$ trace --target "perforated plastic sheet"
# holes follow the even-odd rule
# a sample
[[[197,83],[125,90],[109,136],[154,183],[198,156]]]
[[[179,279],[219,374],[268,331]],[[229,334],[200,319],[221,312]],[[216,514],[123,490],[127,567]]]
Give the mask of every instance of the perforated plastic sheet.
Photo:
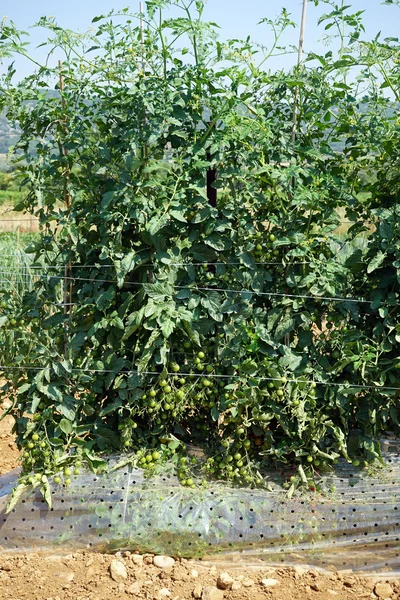
[[[334,568],[384,573],[400,573],[400,450],[399,446],[384,454],[387,466],[372,476],[342,461],[334,473],[324,476],[320,485],[327,493],[300,493],[288,500],[277,475],[270,476],[273,491],[230,488],[220,485],[204,490],[184,489],[174,477],[145,479],[141,471],[127,468],[99,476],[87,473],[74,477],[70,487],[52,485],[53,508],[49,509],[38,490],[28,492],[9,515],[5,515],[5,508],[16,476],[15,472],[0,479],[0,551],[58,550],[57,552],[88,548],[111,551],[122,550],[135,550],[193,557],[239,552],[250,561],[256,559],[274,563],[309,564],[327,569]]]

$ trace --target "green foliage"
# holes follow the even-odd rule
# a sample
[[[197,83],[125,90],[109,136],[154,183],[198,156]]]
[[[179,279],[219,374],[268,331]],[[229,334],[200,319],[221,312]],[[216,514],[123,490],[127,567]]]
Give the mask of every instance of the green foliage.
[[[141,47],[139,27],[127,11],[94,18],[95,29],[85,36],[62,30],[53,20],[43,18],[39,24],[51,30],[50,47],[57,44],[66,54],[60,71],[43,66],[19,85],[14,85],[12,67],[2,83],[0,107],[22,132],[14,152],[28,193],[19,207],[40,217],[42,236],[31,247],[35,266],[51,265],[47,275],[41,276],[13,312],[26,329],[13,337],[9,355],[21,357],[18,370],[6,370],[18,442],[24,450],[24,478],[33,468],[45,477],[64,468],[65,482],[84,459],[95,471],[105,468],[100,454],[125,450],[133,452],[125,459],[154,472],[171,459],[186,487],[206,473],[243,483],[262,483],[262,468],[269,464],[299,465],[291,485],[308,484],[308,475],[330,466],[341,455],[349,460],[348,437],[358,435],[358,453],[365,461],[379,457],[379,437],[385,429],[398,429],[399,307],[398,157],[399,121],[397,104],[382,93],[398,88],[398,41],[358,43],[363,30],[359,12],[352,16],[345,7],[322,18],[325,28],[346,25],[339,54],[310,55],[305,65],[286,73],[265,71],[265,59],[282,49],[278,38],[291,21],[285,11],[272,25],[276,40],[269,50],[247,41],[219,42],[215,24],[202,22],[203,3],[198,0],[194,16],[181,0],[182,16],[164,20],[163,12],[171,2],[147,2],[145,43]],[[3,55],[29,52],[14,26],[3,25],[1,40]],[[217,203],[210,204],[205,185],[207,171],[216,171]],[[184,457],[186,444],[201,445],[208,456],[204,461]],[[60,98],[43,92],[60,73],[64,83]],[[350,224],[345,241],[335,233],[343,213]],[[292,115],[297,90],[299,130],[293,142]]]

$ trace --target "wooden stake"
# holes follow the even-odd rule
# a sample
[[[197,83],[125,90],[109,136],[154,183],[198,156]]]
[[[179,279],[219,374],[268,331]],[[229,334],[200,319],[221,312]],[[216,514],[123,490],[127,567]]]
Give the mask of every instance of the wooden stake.
[[[70,260],[64,271],[64,291],[63,296],[64,310],[64,314],[69,313],[71,316],[72,306],[72,302],[73,286],[71,276],[72,278],[72,262]],[[65,204],[68,211],[71,209],[71,197],[68,190],[68,183],[70,176],[70,169],[67,161],[65,175],[64,198]],[[64,113],[66,106],[65,99],[63,95],[64,89],[64,79],[62,73],[62,63],[61,59],[58,63],[59,67],[59,83],[60,87],[62,108]],[[68,150],[65,146],[61,146],[62,153],[66,159],[68,156]],[[65,117],[63,118],[63,129],[65,134],[67,133],[67,129]],[[65,335],[65,356],[67,352],[67,332]],[[67,306],[68,294],[69,296],[69,307]],[[71,244],[71,239],[69,235],[68,240]],[[69,287],[69,294],[68,290]]]
[[[302,61],[304,39],[306,20],[307,4],[307,0],[303,0],[302,14],[301,21],[299,41],[298,52],[298,57],[297,66],[299,67]],[[292,139],[293,144],[296,140],[297,122],[297,111],[299,96],[299,90],[298,85],[295,90],[294,106],[293,111]]]
[[[297,68],[301,65],[303,53],[304,38],[305,32],[306,19],[307,7],[307,0],[303,0],[301,21],[300,30],[298,50]],[[295,91],[293,111],[292,133],[291,140],[294,145],[296,140],[296,136],[298,120],[298,116],[297,111],[299,99],[299,88],[300,87],[296,86]],[[291,338],[290,334],[286,334],[284,339],[286,347],[290,347]],[[294,189],[294,177],[291,180],[291,188]]]
[[[142,16],[144,13],[144,7],[143,2],[139,2],[139,10],[141,15],[140,19],[141,41],[141,52],[142,72],[144,77],[145,67],[145,26],[144,21]],[[146,143],[144,149],[144,158],[147,163],[148,157],[148,147]],[[144,113],[144,125],[146,125],[146,113]]]
[[[142,70],[144,74],[145,65],[144,56],[145,35],[145,29],[143,17],[141,16],[140,20],[141,40],[142,60]],[[143,2],[140,2],[139,5],[140,15],[144,14],[144,9]]]

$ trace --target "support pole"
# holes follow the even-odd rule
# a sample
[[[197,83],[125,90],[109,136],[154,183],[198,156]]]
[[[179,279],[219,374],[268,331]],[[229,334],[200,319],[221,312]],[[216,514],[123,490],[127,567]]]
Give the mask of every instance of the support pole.
[[[297,66],[299,67],[302,61],[304,40],[306,20],[307,6],[307,0],[303,0],[302,14],[301,21],[299,41],[298,50],[298,55]],[[295,94],[293,112],[292,138],[292,143],[294,143],[296,139],[297,124],[298,118],[297,112],[299,96],[299,90],[298,85],[295,90]]]
[[[73,285],[72,278],[72,263],[70,258],[68,265],[65,266],[64,275],[64,290],[63,294],[64,314],[69,313],[71,316],[72,308]],[[70,176],[70,169],[67,161],[65,171],[64,200],[67,211],[69,212],[71,208],[71,197],[68,190],[68,183]],[[62,61],[58,60],[59,70],[59,84],[61,96],[61,100],[63,115],[65,112],[66,105],[63,93],[64,91],[64,80],[62,72]],[[66,160],[68,156],[68,149],[63,145],[61,147],[63,156]],[[67,330],[65,327],[65,357],[67,354]],[[63,124],[63,129],[65,135],[67,133],[67,129],[65,116],[64,115]],[[67,237],[70,244],[71,242],[71,237]]]
[[[144,78],[145,66],[145,26],[143,18],[144,11],[144,7],[143,2],[139,2],[140,20],[141,42],[141,59],[142,73]],[[144,159],[147,164],[148,156],[148,147],[145,143],[143,150],[144,155]],[[145,127],[146,123],[146,113],[144,110],[144,115],[143,124]]]

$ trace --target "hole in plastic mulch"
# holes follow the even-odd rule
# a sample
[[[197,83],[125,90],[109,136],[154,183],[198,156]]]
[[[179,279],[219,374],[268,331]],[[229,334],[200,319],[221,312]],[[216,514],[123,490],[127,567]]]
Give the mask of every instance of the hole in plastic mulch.
[[[6,516],[5,509],[18,473],[14,472],[0,478],[0,552],[10,551],[91,549],[101,551],[135,550],[189,557],[209,557],[217,555],[226,559],[234,553],[245,561],[260,560],[273,563],[306,564],[324,568],[348,568],[354,571],[400,574],[400,531],[398,514],[400,498],[400,446],[398,441],[393,450],[384,454],[386,465],[372,475],[341,462],[335,472],[321,477],[322,493],[297,493],[289,500],[271,472],[269,477],[273,491],[230,488],[225,485],[214,485],[208,489],[183,489],[176,479],[163,477],[147,481],[140,470],[123,470],[95,477],[90,472],[76,476],[69,487],[52,486],[53,509],[49,511],[37,489],[28,491],[12,512]]]

